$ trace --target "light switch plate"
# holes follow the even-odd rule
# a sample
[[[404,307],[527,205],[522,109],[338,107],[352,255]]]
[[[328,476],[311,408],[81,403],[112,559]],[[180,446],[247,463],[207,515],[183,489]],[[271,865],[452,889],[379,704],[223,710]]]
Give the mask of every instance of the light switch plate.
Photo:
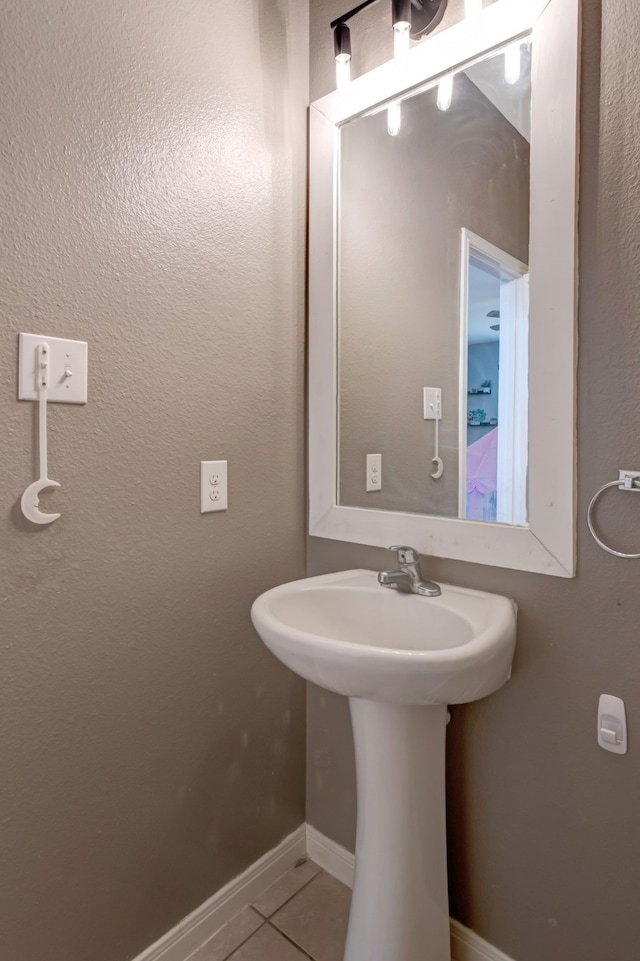
[[[88,346],[86,342],[68,340],[59,338],[21,333],[19,341],[19,369],[18,400],[38,401],[36,378],[36,350],[39,345],[45,343],[49,346],[49,384],[46,397],[48,402],[83,404],[87,404],[87,376]]]
[[[440,420],[442,417],[442,392],[441,388],[436,388],[424,387],[423,394],[424,420]]]

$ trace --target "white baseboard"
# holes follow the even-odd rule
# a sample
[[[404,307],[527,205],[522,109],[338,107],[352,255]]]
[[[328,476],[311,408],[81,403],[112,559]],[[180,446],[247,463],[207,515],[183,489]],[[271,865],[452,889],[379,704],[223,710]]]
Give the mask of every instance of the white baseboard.
[[[285,874],[299,858],[306,856],[306,825],[303,824],[275,848],[263,856],[239,876],[224,887],[136,958],[135,961],[184,961],[209,939],[228,921],[272,883]]]
[[[355,856],[337,843],[322,834],[318,830],[307,824],[306,828],[307,850],[308,857],[330,874],[349,887],[353,887]]]
[[[299,858],[307,855],[321,867],[349,887],[353,886],[355,856],[308,824],[302,826],[222,889],[136,958],[135,961],[185,961],[226,923],[271,884],[287,872]],[[457,921],[451,919],[451,948],[453,961],[513,961]]]
[[[355,856],[335,842],[323,835],[310,825],[307,825],[307,855],[326,871],[348,886],[353,887]],[[450,919],[452,961],[513,961],[503,953],[485,941],[458,921]]]
[[[450,922],[451,936],[451,944],[452,958],[456,961],[513,961],[508,956],[484,940],[472,931],[453,918]]]

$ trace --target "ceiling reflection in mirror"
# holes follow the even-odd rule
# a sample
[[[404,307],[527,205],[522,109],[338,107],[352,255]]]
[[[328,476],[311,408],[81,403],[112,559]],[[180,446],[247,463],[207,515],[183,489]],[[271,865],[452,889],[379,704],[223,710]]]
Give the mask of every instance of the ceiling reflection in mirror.
[[[531,122],[530,42],[524,40],[463,69],[444,81],[344,124],[340,132],[338,259],[338,504],[347,506],[527,525],[528,322],[529,202]]]

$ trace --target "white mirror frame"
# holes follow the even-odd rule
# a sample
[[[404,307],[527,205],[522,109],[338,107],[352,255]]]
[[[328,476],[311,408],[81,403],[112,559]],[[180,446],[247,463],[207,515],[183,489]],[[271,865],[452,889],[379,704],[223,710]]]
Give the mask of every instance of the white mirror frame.
[[[392,61],[352,82],[347,98],[332,94],[312,104],[310,111],[309,406],[309,528],[310,535],[381,547],[408,542],[424,554],[571,578],[575,573],[576,465],[577,227],[580,0],[497,0],[471,21],[464,21],[426,39],[412,49],[408,67],[400,73]],[[337,214],[339,162],[339,128],[345,122],[409,90],[436,82],[440,77],[533,31],[530,276],[530,313],[529,524],[528,528],[417,514],[337,505],[338,456],[337,437]]]

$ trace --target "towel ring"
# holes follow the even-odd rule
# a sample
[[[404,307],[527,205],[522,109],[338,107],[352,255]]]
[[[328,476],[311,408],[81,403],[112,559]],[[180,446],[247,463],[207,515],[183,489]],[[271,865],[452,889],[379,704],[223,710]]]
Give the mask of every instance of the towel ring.
[[[587,521],[590,532],[598,545],[605,551],[614,556],[625,559],[640,559],[640,553],[626,553],[615,550],[606,544],[596,533],[593,522],[593,510],[597,501],[605,490],[614,487],[622,487],[629,490],[640,489],[640,484],[633,479],[629,479],[628,487],[625,485],[625,481],[621,479],[606,483],[595,493],[589,505],[587,512]]]

